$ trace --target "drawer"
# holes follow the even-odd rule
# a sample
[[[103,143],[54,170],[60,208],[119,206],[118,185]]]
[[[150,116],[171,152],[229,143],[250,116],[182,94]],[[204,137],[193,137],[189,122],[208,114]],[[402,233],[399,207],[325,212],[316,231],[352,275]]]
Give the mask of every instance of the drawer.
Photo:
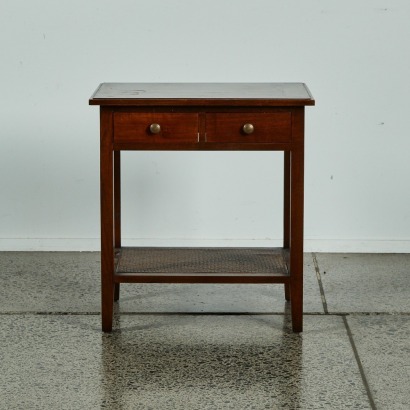
[[[259,143],[290,142],[291,138],[291,112],[274,112],[272,113],[208,113],[206,116],[206,142],[243,143]]]
[[[114,142],[167,143],[194,143],[198,142],[198,114],[194,113],[168,113],[124,112],[114,112]]]

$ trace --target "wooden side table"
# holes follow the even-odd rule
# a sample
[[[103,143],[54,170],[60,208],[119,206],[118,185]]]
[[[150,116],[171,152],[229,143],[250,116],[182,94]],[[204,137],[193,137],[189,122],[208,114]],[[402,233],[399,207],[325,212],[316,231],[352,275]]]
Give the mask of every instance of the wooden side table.
[[[304,107],[316,104],[307,87],[301,83],[206,83],[200,84],[176,83],[172,84],[102,83],[89,100],[90,105],[100,105],[100,165],[101,187],[101,262],[102,330],[109,333],[112,329],[113,304],[119,297],[120,283],[284,283],[286,300],[291,302],[292,327],[294,332],[301,332],[303,327],[303,213],[304,191]],[[121,246],[120,171],[120,150],[265,150],[284,151],[284,189],[283,248],[129,248]]]

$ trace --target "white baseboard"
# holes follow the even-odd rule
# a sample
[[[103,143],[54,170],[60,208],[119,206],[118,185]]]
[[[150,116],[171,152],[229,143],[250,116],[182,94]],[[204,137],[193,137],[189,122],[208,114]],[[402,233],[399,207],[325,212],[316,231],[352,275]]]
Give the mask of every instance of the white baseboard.
[[[347,239],[341,240],[337,239],[310,239],[306,238],[304,244],[305,252],[364,253],[410,253],[410,240],[403,240]],[[0,251],[100,251],[100,242],[99,238],[0,238]],[[196,246],[203,247],[274,247],[281,246],[281,239],[217,239],[136,239],[128,238],[122,240],[123,246],[147,246],[192,247]]]
[[[390,240],[368,239],[347,239],[343,240],[329,239],[306,239],[304,244],[305,252],[311,252],[342,253],[410,253],[410,240]]]
[[[100,251],[100,238],[0,238],[0,251]]]

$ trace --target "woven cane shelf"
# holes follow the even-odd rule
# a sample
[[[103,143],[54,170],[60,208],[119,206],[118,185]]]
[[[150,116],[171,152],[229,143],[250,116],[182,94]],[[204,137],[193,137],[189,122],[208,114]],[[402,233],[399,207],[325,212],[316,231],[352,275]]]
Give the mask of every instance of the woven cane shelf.
[[[124,247],[116,251],[116,268],[114,278],[114,282],[176,283],[288,283],[289,278],[285,252],[280,248],[161,248],[144,247],[136,248]]]

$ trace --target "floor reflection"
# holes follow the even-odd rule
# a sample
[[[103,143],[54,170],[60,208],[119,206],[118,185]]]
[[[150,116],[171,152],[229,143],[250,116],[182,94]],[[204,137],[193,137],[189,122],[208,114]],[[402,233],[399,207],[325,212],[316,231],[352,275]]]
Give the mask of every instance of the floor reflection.
[[[292,333],[287,303],[283,315],[170,315],[115,315],[115,333],[102,336],[102,381],[103,393],[102,405],[113,406],[120,409],[138,405],[142,408],[245,408],[262,408],[266,406],[284,408],[298,408],[302,373],[302,337]]]

